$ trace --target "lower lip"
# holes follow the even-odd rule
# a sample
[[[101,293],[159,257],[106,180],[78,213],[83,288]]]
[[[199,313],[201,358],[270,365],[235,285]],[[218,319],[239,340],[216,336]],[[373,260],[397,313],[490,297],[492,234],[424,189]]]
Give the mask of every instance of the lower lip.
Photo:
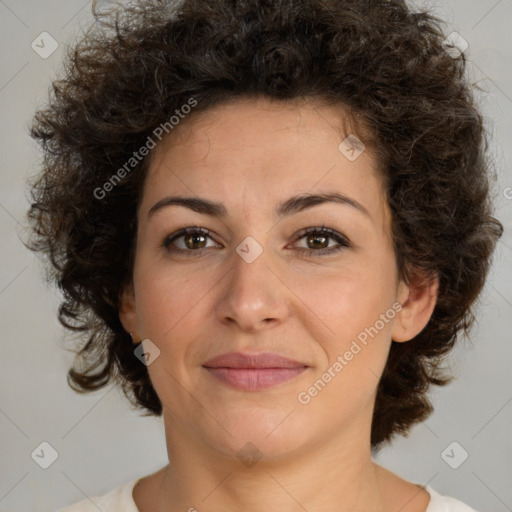
[[[227,368],[206,368],[209,372],[218,379],[235,388],[245,390],[257,390],[266,389],[293,379],[305,371],[307,367],[285,368],[256,368],[249,369],[245,368],[241,369]]]

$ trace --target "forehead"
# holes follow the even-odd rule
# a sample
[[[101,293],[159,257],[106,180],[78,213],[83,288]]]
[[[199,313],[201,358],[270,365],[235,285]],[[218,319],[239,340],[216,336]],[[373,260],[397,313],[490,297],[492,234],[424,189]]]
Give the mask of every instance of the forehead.
[[[382,217],[383,195],[382,180],[369,138],[364,138],[366,149],[352,162],[340,151],[340,143],[356,131],[359,139],[367,135],[361,122],[355,126],[347,108],[343,105],[308,100],[278,101],[258,98],[238,100],[217,106],[184,119],[154,150],[147,179],[145,196],[151,196],[145,203],[146,210],[165,193],[195,195],[235,205],[237,196],[251,197],[261,207],[273,198],[276,202],[293,194],[337,189],[362,203],[378,217]]]
[[[291,100],[278,100],[264,97],[252,98],[243,97],[231,100],[199,112],[193,112],[182,120],[157,147],[152,158],[156,159],[171,148],[180,148],[180,153],[186,153],[191,157],[201,153],[201,147],[216,142],[216,149],[250,147],[260,144],[266,139],[272,142],[278,132],[288,132],[279,138],[282,144],[293,133],[308,135],[312,145],[319,142],[317,135],[321,137],[323,132],[332,131],[340,141],[346,138],[349,134],[357,132],[359,138],[364,139],[367,150],[372,150],[373,135],[359,118],[359,114],[352,111],[345,105],[316,98],[299,98]]]

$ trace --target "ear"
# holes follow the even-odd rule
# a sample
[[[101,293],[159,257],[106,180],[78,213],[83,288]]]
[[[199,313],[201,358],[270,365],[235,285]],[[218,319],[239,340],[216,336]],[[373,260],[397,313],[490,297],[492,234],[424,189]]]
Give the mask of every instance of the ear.
[[[404,281],[400,281],[397,298],[398,302],[402,305],[402,309],[396,315],[392,333],[392,340],[398,342],[405,342],[410,340],[420,333],[427,324],[433,312],[437,300],[439,285],[439,281],[438,276],[428,278],[421,274],[416,274],[408,285]]]
[[[124,328],[127,332],[135,334],[139,332],[137,319],[135,299],[133,287],[133,283],[131,282],[124,286],[119,296],[119,318]]]

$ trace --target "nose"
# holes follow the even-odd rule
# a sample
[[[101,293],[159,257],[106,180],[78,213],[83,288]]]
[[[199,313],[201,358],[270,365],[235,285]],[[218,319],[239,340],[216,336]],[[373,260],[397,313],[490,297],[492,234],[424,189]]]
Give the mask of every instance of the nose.
[[[254,261],[248,262],[236,252],[233,254],[231,270],[221,282],[219,298],[216,302],[216,315],[222,323],[238,325],[243,331],[255,331],[273,327],[282,324],[289,315],[290,301],[290,291],[285,282],[275,269],[276,265],[272,265],[271,259],[265,250]]]

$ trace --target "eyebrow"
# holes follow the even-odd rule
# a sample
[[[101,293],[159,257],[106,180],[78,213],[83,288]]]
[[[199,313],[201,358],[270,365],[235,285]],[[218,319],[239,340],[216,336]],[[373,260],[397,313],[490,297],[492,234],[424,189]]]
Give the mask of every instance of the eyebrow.
[[[302,194],[291,197],[277,206],[276,211],[279,218],[294,214],[321,204],[332,203],[348,205],[368,216],[371,220],[371,216],[366,208],[361,204],[355,200],[345,195],[335,192],[331,193],[311,194]],[[198,213],[204,214],[223,219],[227,216],[227,211],[223,204],[213,201],[201,198],[177,196],[170,196],[160,200],[152,206],[147,215],[148,220],[155,212],[166,207],[175,205],[188,208]]]

